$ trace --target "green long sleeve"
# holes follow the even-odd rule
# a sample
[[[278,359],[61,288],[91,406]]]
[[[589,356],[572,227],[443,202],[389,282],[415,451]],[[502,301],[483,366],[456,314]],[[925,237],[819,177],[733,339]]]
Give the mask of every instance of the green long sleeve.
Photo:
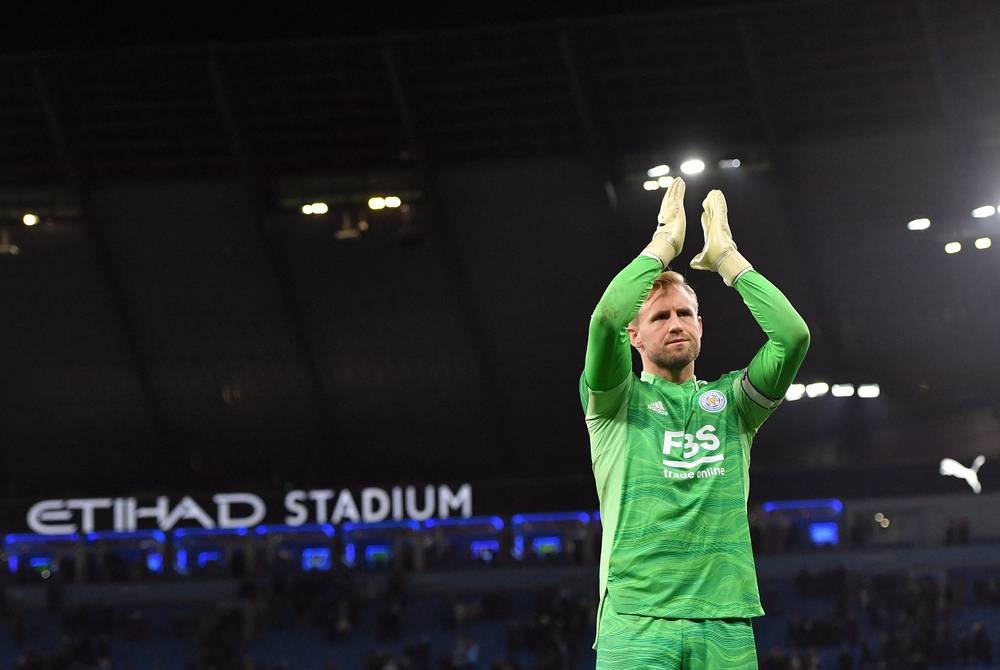
[[[782,398],[795,377],[809,347],[810,337],[808,326],[781,291],[757,271],[748,271],[735,282],[735,287],[768,339],[756,354],[749,365],[743,382],[743,389],[751,401],[745,404],[744,415],[755,430],[763,422]]]
[[[632,371],[631,351],[626,327],[638,312],[650,289],[654,280],[663,270],[659,261],[647,256],[639,256],[614,277],[598,303],[590,321],[584,371],[584,379],[588,388],[594,391],[605,391],[620,385]]]

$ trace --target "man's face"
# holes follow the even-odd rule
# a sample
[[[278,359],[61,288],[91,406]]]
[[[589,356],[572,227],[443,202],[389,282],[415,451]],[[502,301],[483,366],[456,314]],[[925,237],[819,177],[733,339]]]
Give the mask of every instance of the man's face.
[[[639,312],[636,326],[628,329],[631,343],[640,353],[645,360],[659,368],[667,370],[681,370],[694,361],[700,353],[702,330],[702,322],[696,311],[696,304],[687,291],[675,285],[670,285],[653,293],[642,306]]]

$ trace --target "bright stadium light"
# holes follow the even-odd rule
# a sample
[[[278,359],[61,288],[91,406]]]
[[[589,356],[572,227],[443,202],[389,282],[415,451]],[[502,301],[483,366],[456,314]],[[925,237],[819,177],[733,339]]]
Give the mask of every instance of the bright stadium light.
[[[312,214],[326,214],[329,210],[328,205],[322,202],[312,203]]]
[[[877,398],[880,394],[880,388],[878,384],[863,384],[858,387],[857,392],[858,397],[863,398]]]
[[[306,204],[301,207],[301,210],[303,214],[309,215],[313,214],[313,205],[311,204]]]
[[[401,206],[402,202],[400,198],[396,196],[387,196],[385,199],[385,206],[388,208],[397,208]]]
[[[994,215],[997,211],[996,207],[992,205],[983,205],[985,206],[980,206],[974,209],[971,213],[974,218],[986,218]]]
[[[659,185],[657,180],[648,180],[643,183],[643,188],[648,191],[654,191],[658,189]]]
[[[907,228],[912,231],[925,230],[929,228],[931,224],[930,220],[927,218],[918,218],[908,222]]]
[[[835,397],[852,397],[855,393],[855,389],[853,384],[834,384],[832,387],[832,395]]]
[[[795,401],[801,399],[805,393],[805,386],[802,384],[794,383],[789,386],[784,397],[789,401]]]
[[[39,217],[32,213],[25,213],[22,218],[22,222],[23,222],[25,226],[32,226],[36,225],[39,221]]]
[[[662,188],[668,188],[673,182],[675,178],[668,176],[662,176],[657,179],[657,184]]]
[[[806,395],[810,398],[820,397],[826,394],[829,390],[829,385],[824,382],[817,382],[806,385]]]
[[[946,244],[944,248],[945,252],[949,254],[953,254],[957,253],[961,251],[962,247],[961,242],[953,241]]]
[[[982,237],[976,239],[974,243],[976,248],[981,250],[990,248],[992,244],[991,238],[987,237]]]
[[[380,210],[386,208],[386,203],[384,198],[376,196],[368,199],[368,207],[373,210]]]
[[[722,169],[735,169],[740,167],[741,163],[740,159],[725,159],[718,161],[718,166]]]
[[[683,162],[680,167],[681,171],[685,174],[692,175],[700,173],[704,171],[705,165],[703,161],[699,159],[690,159]]]
[[[670,169],[669,165],[662,164],[653,167],[647,170],[647,176],[651,178],[656,178],[664,176],[669,174]]]

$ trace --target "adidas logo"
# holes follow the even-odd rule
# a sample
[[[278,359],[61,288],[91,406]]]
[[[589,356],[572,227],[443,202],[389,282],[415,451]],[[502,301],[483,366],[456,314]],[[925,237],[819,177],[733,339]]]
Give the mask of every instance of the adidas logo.
[[[669,415],[662,401],[654,401],[648,405],[648,409],[652,411],[665,416],[669,416]]]

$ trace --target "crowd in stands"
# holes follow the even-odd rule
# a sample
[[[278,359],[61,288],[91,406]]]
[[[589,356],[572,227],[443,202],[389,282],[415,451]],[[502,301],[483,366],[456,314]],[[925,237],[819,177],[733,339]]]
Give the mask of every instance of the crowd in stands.
[[[575,667],[579,643],[593,633],[595,610],[590,590],[542,589],[528,594],[533,602],[529,612],[514,607],[511,594],[497,591],[449,596],[435,600],[423,596],[416,609],[435,603],[434,628],[452,641],[450,647],[434,649],[428,636],[409,634],[404,618],[412,599],[407,589],[408,575],[399,569],[390,572],[381,592],[363,598],[352,571],[340,566],[328,571],[243,577],[237,599],[183,609],[173,616],[168,634],[174,639],[188,641],[193,651],[185,670],[281,670],[290,664],[261,665],[252,661],[249,647],[254,640],[278,630],[311,630],[334,646],[357,636],[368,637],[372,648],[363,661],[362,670],[556,670]],[[116,640],[144,641],[153,635],[140,608],[106,606],[66,607],[59,595],[49,597],[48,612],[58,624],[60,641],[55,648],[40,650],[36,636],[25,630],[25,613],[17,607],[6,607],[0,613],[23,654],[12,667],[24,670],[115,668],[112,651]],[[487,657],[480,652],[480,641],[467,631],[484,622],[493,622],[505,638],[507,654]],[[333,651],[322,670],[344,670]],[[371,630],[363,630],[363,612],[367,610]],[[61,592],[56,580],[50,582],[50,595]]]
[[[114,658],[117,641],[141,643],[162,635],[185,643],[190,653],[183,670],[291,670],[292,663],[254,661],[253,643],[279,631],[307,631],[332,650],[316,670],[349,670],[335,650],[360,639],[369,646],[360,670],[574,670],[594,661],[590,648],[598,603],[592,585],[532,587],[519,599],[503,589],[484,588],[463,593],[443,593],[437,599],[410,592],[415,573],[474,569],[486,575],[492,566],[512,564],[509,534],[501,551],[471,563],[440,537],[429,537],[422,557],[400,545],[393,561],[374,569],[348,568],[336,560],[329,570],[304,572],[294,561],[263,566],[239,554],[213,576],[239,580],[238,596],[223,601],[182,608],[172,615],[168,631],[150,625],[142,608],[93,603],[86,606],[66,606],[64,571],[56,570],[44,581],[48,613],[58,624],[57,640],[42,641],[28,612],[0,589],[0,619],[21,657],[10,666],[0,659],[0,670],[51,670],[123,667]],[[773,639],[758,637],[760,670],[916,670],[924,668],[992,667],[994,663],[992,632],[1000,631],[1000,571],[911,573],[900,571],[862,573],[840,568],[819,570],[804,569],[792,580],[760,581],[769,621],[781,621],[781,635]],[[786,553],[805,548],[803,537],[782,515],[765,515],[755,506],[750,516],[753,545],[759,554]],[[518,565],[596,566],[600,539],[594,533],[582,532],[564,544],[558,556],[527,555]],[[87,557],[78,579],[109,584],[149,579],[149,575],[113,557]],[[969,543],[968,521],[956,518],[948,527],[943,544]],[[481,637],[486,624],[502,632],[500,647]],[[378,573],[378,593],[363,590],[363,576]],[[27,583],[33,575],[17,574],[7,584]],[[412,628],[415,617],[423,626]]]
[[[829,610],[820,614],[805,615],[786,609],[774,593],[768,607],[769,614],[787,617],[787,648],[775,648],[761,654],[761,670],[807,670],[823,667],[833,667],[837,670],[918,670],[934,667],[993,667],[993,645],[983,621],[965,621],[959,614],[971,606],[985,603],[980,585],[989,581],[981,577],[971,580],[972,590],[969,594],[970,580],[944,571],[925,573],[890,571],[873,574],[854,574],[840,567],[822,571],[802,570],[794,581],[795,597],[799,603],[816,599],[829,603]],[[817,649],[836,649],[834,665],[821,666]]]
[[[410,633],[405,619],[412,601],[407,574],[396,569],[383,582],[383,591],[363,599],[352,571],[341,568],[328,571],[243,579],[239,598],[179,613],[172,620],[171,635],[191,642],[192,658],[183,670],[283,670],[289,663],[255,664],[248,650],[252,641],[275,630],[312,629],[333,645],[363,634],[372,644],[360,670],[570,670],[580,667],[580,653],[595,630],[596,598],[588,589],[548,588],[532,593],[530,613],[517,609],[509,593],[494,591],[450,595],[437,601],[433,628],[446,637]],[[803,569],[794,580],[761,583],[767,613],[788,623],[782,643],[759,648],[760,670],[916,670],[928,668],[992,667],[995,659],[988,623],[961,615],[1000,605],[1000,578],[995,570],[975,574],[886,572],[870,574],[839,568],[822,570]],[[59,645],[44,651],[34,646],[22,612],[3,599],[0,614],[23,653],[12,669],[114,668],[112,651],[116,640],[144,641],[152,634],[141,610],[101,605],[66,607],[58,595],[49,598],[49,612],[59,619]],[[505,653],[486,655],[473,631],[483,622],[495,622],[505,629]],[[333,652],[318,670],[344,670]],[[367,608],[372,630],[362,630],[362,614]],[[420,609],[432,601],[421,595]],[[450,645],[442,647],[439,639],[450,639]]]

